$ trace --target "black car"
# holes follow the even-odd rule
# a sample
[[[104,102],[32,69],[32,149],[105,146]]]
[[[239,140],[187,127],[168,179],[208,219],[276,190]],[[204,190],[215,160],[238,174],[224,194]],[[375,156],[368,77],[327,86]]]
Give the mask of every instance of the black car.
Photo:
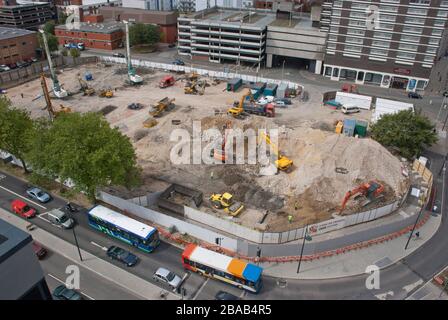
[[[113,57],[118,57],[123,58],[126,56],[124,54],[120,53],[115,53],[114,52]]]
[[[183,60],[177,59],[173,61],[173,64],[176,65],[182,65],[182,66],[186,64],[182,61]]]
[[[218,300],[240,300],[240,298],[234,295],[224,291],[220,291],[215,295],[215,299]]]
[[[138,257],[133,254],[132,253],[121,248],[116,246],[112,246],[108,248],[107,253],[107,254],[110,258],[115,259],[125,264],[129,267],[134,266],[138,261]]]
[[[81,295],[77,292],[75,290],[67,288],[65,285],[61,285],[57,287],[56,287],[53,292],[53,298],[56,300],[83,300]]]
[[[416,92],[409,92],[408,95],[409,98],[418,99],[422,99],[422,96]]]

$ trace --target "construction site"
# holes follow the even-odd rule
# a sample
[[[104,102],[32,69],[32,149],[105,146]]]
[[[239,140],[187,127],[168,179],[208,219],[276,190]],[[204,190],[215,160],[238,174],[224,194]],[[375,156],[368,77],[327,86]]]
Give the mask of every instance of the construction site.
[[[337,123],[348,117],[339,110],[322,105],[322,93],[311,89],[306,92],[308,99],[303,99],[304,94],[293,89],[281,94],[282,98],[272,99],[281,90],[281,86],[211,78],[194,74],[177,73],[115,64],[96,63],[60,70],[56,73],[33,80],[8,90],[8,97],[14,106],[28,110],[32,117],[55,117],[61,112],[99,112],[132,141],[143,173],[143,185],[133,190],[118,188],[120,196],[127,199],[165,190],[173,183],[196,190],[203,195],[203,201],[195,202],[198,210],[233,221],[250,228],[260,228],[274,232],[287,230],[378,207],[402,198],[408,190],[409,180],[405,174],[407,163],[402,161],[366,135],[337,133]],[[184,129],[192,135],[193,121],[200,121],[202,130],[215,128],[224,133],[226,128],[239,129],[279,129],[278,145],[273,145],[267,135],[260,139],[271,145],[274,159],[271,164],[173,164],[169,154],[177,141],[169,141],[173,129]],[[364,123],[372,116],[370,110],[348,115]],[[225,161],[224,140],[210,156]],[[173,197],[173,201],[183,205],[191,205],[184,197]],[[275,167],[273,172],[266,174],[266,167]]]

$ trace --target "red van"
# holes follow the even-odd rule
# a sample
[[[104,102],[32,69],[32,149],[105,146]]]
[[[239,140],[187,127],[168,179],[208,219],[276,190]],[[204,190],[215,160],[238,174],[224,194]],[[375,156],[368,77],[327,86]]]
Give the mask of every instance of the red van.
[[[18,215],[25,218],[31,218],[36,216],[36,210],[33,208],[29,206],[24,201],[16,199],[17,200],[12,201],[11,206],[12,211]]]

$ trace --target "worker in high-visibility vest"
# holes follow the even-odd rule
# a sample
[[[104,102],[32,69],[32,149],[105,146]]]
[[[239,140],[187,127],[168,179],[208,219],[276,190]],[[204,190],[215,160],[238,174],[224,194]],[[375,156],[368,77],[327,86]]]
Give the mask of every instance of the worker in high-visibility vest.
[[[292,215],[288,215],[288,222],[291,223],[292,223],[293,216]]]

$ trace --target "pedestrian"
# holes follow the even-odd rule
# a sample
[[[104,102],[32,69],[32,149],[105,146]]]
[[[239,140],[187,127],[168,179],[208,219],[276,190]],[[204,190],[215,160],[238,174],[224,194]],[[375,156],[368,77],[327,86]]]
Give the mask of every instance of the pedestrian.
[[[292,215],[288,215],[288,222],[291,223],[292,223],[292,219],[293,219]]]
[[[299,206],[298,202],[295,202],[294,207],[295,210],[297,211],[299,207]]]
[[[418,238],[419,240],[420,235],[419,231],[418,233],[417,231],[415,235],[417,240]]]

